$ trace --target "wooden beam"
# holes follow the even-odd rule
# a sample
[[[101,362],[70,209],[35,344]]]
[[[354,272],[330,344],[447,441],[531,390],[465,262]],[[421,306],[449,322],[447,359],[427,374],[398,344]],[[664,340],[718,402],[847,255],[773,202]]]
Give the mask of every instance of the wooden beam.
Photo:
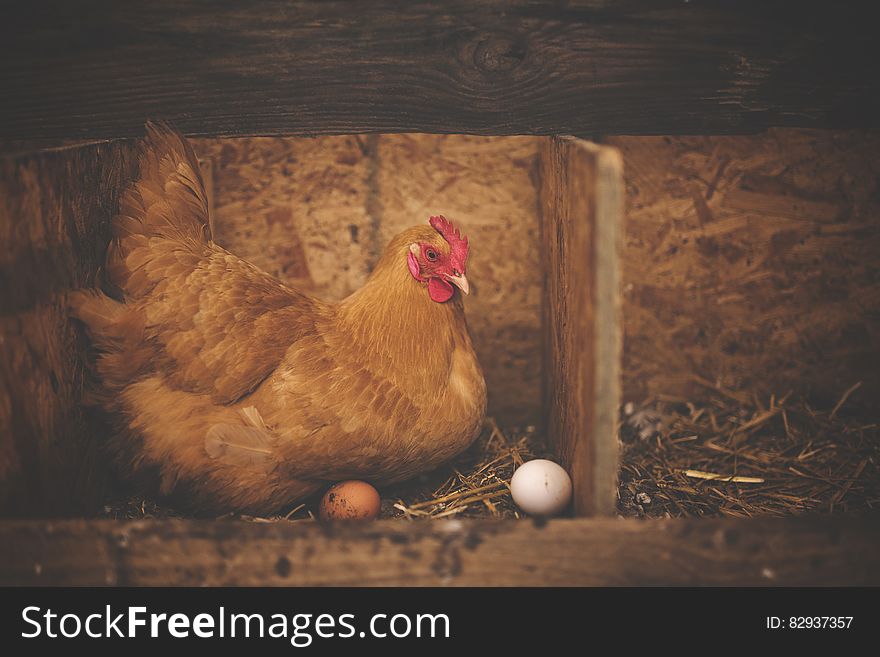
[[[548,0],[427,2],[423,3],[281,0],[263,2],[174,0],[147,2],[33,0],[4,18],[0,43],[0,139],[59,139],[136,136],[147,117],[171,120],[189,135],[243,135],[421,131],[487,134],[604,134],[747,133],[773,126],[876,127],[880,118],[880,83],[873,69],[880,50],[873,27],[871,2],[856,5],[716,2],[662,2],[579,0],[562,4]]]
[[[549,442],[569,471],[574,483],[574,510],[576,515],[613,515],[616,509],[617,445],[617,415],[620,402],[622,334],[620,275],[619,268],[623,213],[622,160],[617,150],[570,138],[555,138],[544,144],[541,154],[542,237],[546,278],[545,303],[545,404],[548,420],[547,433]]]
[[[244,585],[249,586],[290,585],[516,585],[712,585],[721,586],[880,585],[880,523],[877,518],[837,517],[784,519],[724,520],[710,519],[647,521],[608,519],[553,520],[540,525],[529,521],[440,521],[424,522],[382,521],[370,524],[254,523],[230,521],[132,521],[88,520],[0,522],[0,585]]]

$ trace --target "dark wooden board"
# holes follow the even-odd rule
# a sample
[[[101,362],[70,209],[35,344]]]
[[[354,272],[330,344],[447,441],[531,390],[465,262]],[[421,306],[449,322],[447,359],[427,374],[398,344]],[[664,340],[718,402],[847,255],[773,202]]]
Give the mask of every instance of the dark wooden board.
[[[86,346],[82,335],[74,329],[65,308],[64,293],[70,289],[93,285],[109,239],[109,218],[116,209],[117,196],[136,168],[131,145],[119,142],[61,149],[15,158],[0,158],[0,508],[5,515],[82,512],[94,508],[107,468],[99,463],[98,447],[101,426],[89,421],[80,402],[85,378],[84,357]]]
[[[880,121],[880,84],[874,70],[880,52],[870,4],[796,3],[581,1],[561,3],[537,0],[429,3],[279,0],[265,2],[173,0],[147,2],[35,0],[5,14],[0,35],[0,140],[138,136],[146,117],[168,119],[192,135],[243,135],[421,131],[487,134],[646,134],[755,132],[770,126],[876,127]]]
[[[622,334],[620,268],[623,204],[622,161],[618,150],[571,138],[555,138],[543,144],[541,154],[541,203],[545,277],[544,322],[545,331],[544,390],[548,439],[572,476],[574,487],[574,510],[577,515],[612,515],[616,510],[617,452],[617,412],[620,402]]]
[[[0,585],[261,585],[513,585],[710,585],[721,586],[880,585],[880,522],[876,519],[837,516],[790,519],[641,521],[612,519],[555,520],[540,524],[524,521],[437,521],[421,522],[383,521],[369,524],[329,525],[308,522],[156,521],[71,520],[51,522],[29,521],[0,521]]]

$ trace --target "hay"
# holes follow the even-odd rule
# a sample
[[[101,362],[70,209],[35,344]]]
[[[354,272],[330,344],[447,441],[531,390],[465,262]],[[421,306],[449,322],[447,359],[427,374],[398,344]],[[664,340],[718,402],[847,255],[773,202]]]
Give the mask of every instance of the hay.
[[[454,517],[477,517],[520,518],[521,514],[510,497],[509,485],[514,470],[525,461],[545,455],[534,427],[501,429],[494,418],[488,416],[483,431],[472,447],[449,464],[407,486],[391,491],[395,498],[392,510],[383,512],[383,517],[396,517],[410,519],[433,519]]]
[[[620,484],[618,491],[618,513],[623,516],[652,517],[787,516],[813,512],[857,512],[880,508],[880,424],[847,409],[847,399],[859,386],[850,387],[831,410],[816,410],[803,400],[771,397],[763,402],[754,394],[723,389],[699,379],[708,392],[699,403],[670,400],[650,401],[639,408],[627,403],[622,415]],[[415,520],[470,517],[518,518],[522,515],[511,499],[509,485],[515,467],[532,458],[550,458],[535,427],[503,427],[490,416],[474,445],[450,463],[405,484],[383,489],[382,517]],[[106,516],[117,518],[161,518],[186,516],[138,496],[104,508]],[[254,522],[315,520],[318,502],[315,497],[272,518],[226,515],[219,519],[237,518]]]
[[[502,431],[493,417],[487,417],[480,435],[471,447],[449,463],[410,482],[382,490],[382,518],[429,519],[456,517],[481,517],[518,518],[522,516],[510,497],[509,482],[516,467],[533,458],[550,456],[540,448],[541,442],[534,427],[509,427]],[[172,518],[184,518],[189,516],[142,496],[120,498],[104,507],[102,516],[117,519]],[[319,498],[314,497],[276,516],[264,517],[235,514],[225,514],[216,520],[237,519],[254,522],[294,521],[312,521],[316,519]]]
[[[850,387],[831,410],[813,409],[806,401],[772,397],[763,402],[756,395],[721,389],[703,381],[708,393],[703,404],[658,402],[637,409],[628,404],[621,432],[622,450],[618,508],[620,515],[650,517],[787,516],[813,512],[837,513],[866,511],[880,507],[880,424],[855,412],[846,414],[846,400],[860,385]]]

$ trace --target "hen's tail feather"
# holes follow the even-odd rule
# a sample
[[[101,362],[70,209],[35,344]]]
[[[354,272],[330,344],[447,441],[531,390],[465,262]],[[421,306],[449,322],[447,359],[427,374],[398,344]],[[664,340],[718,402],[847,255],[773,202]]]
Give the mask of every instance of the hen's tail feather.
[[[194,246],[205,244],[211,239],[207,198],[197,159],[190,145],[178,134],[165,124],[147,123],[147,134],[141,145],[138,179],[126,190],[121,199],[119,212],[112,220],[111,228],[114,239],[108,259],[108,273],[111,282],[128,294],[126,269],[130,267],[128,259],[132,252],[146,245],[150,238],[162,238],[181,242]]]

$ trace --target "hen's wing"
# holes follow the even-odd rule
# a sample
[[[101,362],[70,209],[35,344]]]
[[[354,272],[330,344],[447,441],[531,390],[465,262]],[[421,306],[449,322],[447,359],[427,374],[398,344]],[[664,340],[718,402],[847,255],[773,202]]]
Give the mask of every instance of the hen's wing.
[[[326,311],[325,305],[310,297],[287,287],[250,264],[215,246],[205,247],[200,254],[166,240],[161,243],[155,243],[145,250],[144,279],[153,289],[140,303],[145,311],[145,339],[155,346],[156,364],[170,384],[184,390],[211,394],[217,403],[231,403],[251,391],[278,366],[289,346],[306,335],[314,333],[317,316]]]
[[[143,335],[127,343],[138,342],[140,350],[147,349],[153,366],[174,388],[211,395],[217,403],[229,403],[252,391],[279,363],[289,345],[315,328],[316,317],[329,309],[326,305],[289,287],[210,241],[207,200],[195,155],[184,139],[166,127],[149,124],[141,155],[139,178],[126,192],[120,204],[120,212],[112,221],[114,239],[108,252],[107,271],[111,283],[122,293],[126,307],[143,315]]]

